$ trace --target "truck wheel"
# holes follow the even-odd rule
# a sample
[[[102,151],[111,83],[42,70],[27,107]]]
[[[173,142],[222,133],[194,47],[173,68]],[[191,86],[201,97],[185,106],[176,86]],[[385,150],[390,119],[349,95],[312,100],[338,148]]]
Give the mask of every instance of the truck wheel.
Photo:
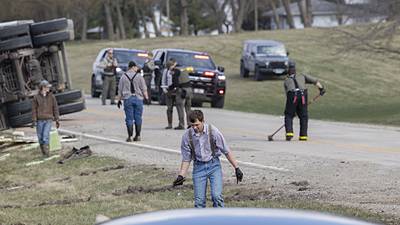
[[[261,81],[262,79],[261,74],[257,65],[255,68],[254,76],[254,80],[257,81]]]
[[[211,106],[213,108],[223,108],[224,106],[224,102],[225,96],[221,96],[223,97],[215,97],[212,99]]]
[[[32,101],[31,99],[27,99],[22,101],[16,102],[14,102],[7,104],[7,115],[10,117],[16,116],[22,114],[29,112],[31,112],[32,108]]]
[[[70,103],[63,105],[59,105],[59,111],[60,115],[63,115],[72,113],[81,111],[85,109],[85,103],[83,100],[81,101]]]
[[[241,62],[240,67],[240,75],[241,77],[245,77],[245,78],[249,76],[249,72],[245,67],[243,62]]]
[[[0,39],[4,40],[5,39],[10,39],[14,37],[20,36],[24,36],[22,35],[25,34],[28,36],[29,36],[29,24],[23,24],[19,25],[2,28],[0,34]]]
[[[28,47],[32,47],[32,43],[31,38],[30,36],[21,36],[23,37],[19,37],[7,40],[1,41],[0,42],[0,51],[6,51],[21,48]]]
[[[58,18],[60,19],[55,19],[53,20],[35,23],[31,24],[30,27],[31,34],[35,36],[36,35],[44,33],[48,33],[60,30],[63,30],[67,28],[68,26],[68,22],[66,18]]]
[[[58,105],[61,105],[75,101],[81,98],[82,98],[82,92],[79,90],[70,90],[59,93],[55,94],[55,95]]]
[[[32,123],[32,113],[30,112],[28,113],[27,113],[15,116],[9,117],[9,125],[12,127],[19,127],[28,124]]]
[[[59,32],[55,32],[38,35],[33,37],[33,43],[35,47],[39,47],[44,45],[51,44],[57,42],[67,41],[70,40],[70,33],[67,31],[57,31]]]

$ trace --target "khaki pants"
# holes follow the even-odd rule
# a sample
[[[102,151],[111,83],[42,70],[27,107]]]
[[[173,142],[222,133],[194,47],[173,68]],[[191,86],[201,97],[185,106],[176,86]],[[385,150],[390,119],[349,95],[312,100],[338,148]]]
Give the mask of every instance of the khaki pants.
[[[103,81],[102,100],[102,104],[104,105],[109,94],[112,105],[114,102],[115,104],[116,86],[116,77],[114,76],[109,76],[105,75]]]
[[[179,120],[179,126],[180,126],[184,127],[185,125],[184,121],[185,113],[186,113],[187,126],[188,125],[190,125],[189,116],[189,114],[191,110],[191,101],[193,96],[192,89],[192,88],[188,87],[190,88],[178,88],[176,95],[176,106],[178,114]],[[185,96],[183,96],[183,92],[186,92]]]

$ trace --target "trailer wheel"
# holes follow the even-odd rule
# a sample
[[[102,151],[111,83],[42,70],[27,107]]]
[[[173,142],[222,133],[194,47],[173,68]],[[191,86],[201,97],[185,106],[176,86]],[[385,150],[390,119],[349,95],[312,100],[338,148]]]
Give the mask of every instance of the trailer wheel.
[[[28,47],[32,47],[32,43],[31,38],[30,36],[21,36],[23,37],[19,37],[7,40],[1,41],[0,42],[0,51],[6,51],[21,48]]]
[[[68,26],[68,22],[66,18],[59,18],[61,19],[56,19],[48,21],[40,22],[31,24],[30,29],[32,35],[35,36],[39,34],[46,33],[55,32],[53,31],[63,30],[67,28]]]
[[[55,32],[38,35],[33,37],[33,43],[35,47],[39,47],[44,45],[51,44],[57,42],[67,41],[70,40],[70,32],[66,31],[57,31],[59,32]]]

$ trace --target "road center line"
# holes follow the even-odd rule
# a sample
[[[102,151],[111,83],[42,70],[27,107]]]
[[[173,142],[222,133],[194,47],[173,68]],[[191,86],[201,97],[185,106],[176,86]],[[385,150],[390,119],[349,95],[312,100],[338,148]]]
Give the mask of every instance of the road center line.
[[[109,138],[93,135],[85,133],[72,131],[70,130],[63,129],[59,129],[60,132],[74,135],[103,141],[120,144],[132,146],[136,146],[142,148],[158,151],[163,152],[171,153],[180,155],[182,153],[178,150],[177,150],[161,147],[143,144],[122,141],[120,140]],[[281,172],[290,172],[290,170],[288,169],[279,167],[263,165],[255,163],[236,160],[241,165],[253,168],[273,170]],[[228,161],[227,159],[223,158],[220,160],[227,163]]]

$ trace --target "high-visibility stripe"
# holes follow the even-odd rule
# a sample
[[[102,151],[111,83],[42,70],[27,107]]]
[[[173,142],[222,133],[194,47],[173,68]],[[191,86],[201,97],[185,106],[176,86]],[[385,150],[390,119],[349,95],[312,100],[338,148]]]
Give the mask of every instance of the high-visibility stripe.
[[[289,133],[291,132],[287,133],[286,132],[286,136],[288,136],[293,137],[294,135],[294,133]]]
[[[300,135],[299,140],[307,140],[309,138],[306,136],[301,136]]]

